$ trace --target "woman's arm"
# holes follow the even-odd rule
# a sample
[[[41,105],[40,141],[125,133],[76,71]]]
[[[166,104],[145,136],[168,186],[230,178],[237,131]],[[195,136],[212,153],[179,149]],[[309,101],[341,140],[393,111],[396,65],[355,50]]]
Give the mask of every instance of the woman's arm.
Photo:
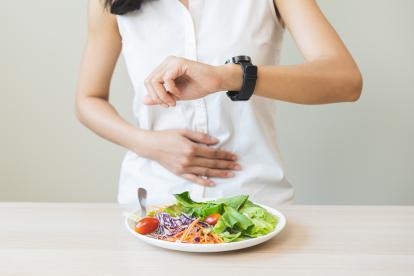
[[[86,126],[99,135],[113,142],[130,149],[135,148],[137,144],[135,140],[140,137],[140,131],[123,119],[109,102],[109,88],[113,72],[121,50],[121,40],[116,23],[116,18],[104,10],[99,0],[91,0],[89,6],[88,35],[86,47],[83,58],[80,73],[80,77],[76,100],[76,110],[79,120]]]
[[[255,94],[284,101],[305,104],[319,104],[348,101],[355,101],[359,98],[362,87],[362,78],[359,70],[352,57],[335,31],[324,16],[314,0],[274,0],[277,6],[285,24],[305,59],[303,64],[284,66],[260,66]],[[225,78],[229,82],[224,86],[232,86],[230,90],[235,89],[239,84],[236,80],[241,78],[239,70],[234,70],[231,74],[231,68],[228,73],[231,77]]]
[[[320,104],[350,101],[355,101],[359,98],[362,87],[362,78],[359,70],[352,57],[335,31],[324,16],[314,0],[274,0],[286,26],[296,42],[305,59],[304,63],[296,65],[280,66],[258,66],[258,78],[254,94],[265,97],[289,102],[305,104]],[[149,95],[146,100],[146,104],[159,104],[160,102],[173,105],[175,100],[183,100],[203,97],[213,92],[232,90],[239,91],[242,83],[242,72],[240,66],[232,64],[214,67],[180,58],[170,58],[166,60],[162,66],[168,70],[153,70],[158,74],[150,74],[148,83],[162,82],[167,83],[167,90],[154,86],[155,93],[149,91]],[[179,90],[171,84],[170,78],[180,83]],[[192,89],[188,89],[191,85]]]
[[[80,75],[80,79],[76,99],[76,110],[79,120],[90,129],[102,137],[129,149],[146,158],[155,160],[174,173],[191,181],[203,185],[215,185],[212,181],[200,176],[225,177],[230,177],[234,176],[233,170],[240,170],[240,165],[236,163],[237,155],[217,148],[205,146],[217,144],[218,140],[203,133],[182,129],[159,131],[150,131],[137,128],[123,119],[109,102],[109,88],[114,69],[121,50],[121,40],[115,16],[104,10],[100,0],[91,0],[89,8],[89,23],[87,44],[83,58]]]

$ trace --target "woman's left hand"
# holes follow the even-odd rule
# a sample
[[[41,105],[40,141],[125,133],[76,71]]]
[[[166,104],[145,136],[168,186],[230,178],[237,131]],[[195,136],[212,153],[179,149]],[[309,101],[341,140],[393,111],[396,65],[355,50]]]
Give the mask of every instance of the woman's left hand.
[[[227,82],[230,72],[233,76],[237,74],[237,68],[240,73],[240,83],[241,81],[241,69],[237,66],[233,67],[232,65],[214,66],[174,56],[169,56],[149,75],[145,81],[145,85],[148,93],[144,98],[144,104],[149,105],[161,105],[165,107],[175,106],[177,100],[191,100],[201,98],[215,92],[226,90],[225,87],[231,86]]]

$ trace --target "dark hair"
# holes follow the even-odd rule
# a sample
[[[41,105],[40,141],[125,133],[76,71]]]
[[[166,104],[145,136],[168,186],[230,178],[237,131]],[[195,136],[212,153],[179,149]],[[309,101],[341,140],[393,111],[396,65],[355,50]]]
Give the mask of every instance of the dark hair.
[[[108,8],[112,14],[122,15],[139,9],[141,8],[141,4],[146,0],[104,0],[105,9],[106,8]]]

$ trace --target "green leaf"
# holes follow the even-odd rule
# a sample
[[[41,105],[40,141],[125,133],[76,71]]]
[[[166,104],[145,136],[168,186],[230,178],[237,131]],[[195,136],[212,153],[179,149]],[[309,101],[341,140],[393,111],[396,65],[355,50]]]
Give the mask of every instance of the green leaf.
[[[191,199],[188,191],[187,191],[180,194],[174,194],[175,198],[176,198],[177,202],[185,207],[194,207],[201,206],[207,203],[204,203],[196,202]]]
[[[177,201],[177,205],[182,206],[182,212],[186,213],[186,214],[191,216],[195,216],[201,219],[203,219],[208,216],[212,214],[217,213],[221,214],[223,209],[223,205],[211,202],[199,202],[193,201],[190,197],[189,193],[188,191],[183,193],[173,195],[176,197]]]
[[[228,206],[225,206],[223,216],[227,222],[229,222],[230,227],[234,227],[235,225],[240,228],[240,229],[245,230],[252,226],[253,226],[253,224],[251,220],[247,217],[233,208]]]
[[[253,226],[253,224],[251,220],[250,219],[233,208],[228,206],[224,206],[224,212],[213,229],[213,232],[218,233],[222,233],[227,230],[238,231],[240,232],[249,228]]]
[[[223,218],[223,216],[221,216],[214,227],[212,231],[217,234],[223,233],[228,227]]]
[[[169,214],[174,217],[176,217],[180,215],[183,211],[183,207],[177,204],[176,204],[169,206],[165,208],[164,209],[163,211]]]
[[[218,204],[208,203],[204,206],[203,206],[201,210],[202,214],[201,214],[203,218],[208,216],[212,214],[218,213],[221,214],[223,209],[223,208],[222,204]]]
[[[238,195],[240,196],[236,196],[225,198],[221,198],[211,202],[217,204],[221,204],[234,208],[235,210],[239,210],[244,204],[247,201],[248,197],[247,195]]]
[[[167,207],[165,211],[175,215],[183,213],[203,219],[209,215],[216,213],[222,214],[220,218],[211,231],[221,236],[224,241],[229,242],[237,241],[260,236],[265,235],[274,230],[277,223],[277,218],[270,213],[265,209],[251,202],[246,195],[242,195],[205,202],[197,202],[192,200],[188,191],[180,194],[174,194],[177,200],[177,204]]]
[[[232,242],[239,238],[241,236],[241,232],[233,233],[231,233],[227,231],[225,232],[219,234],[219,235],[223,240],[225,242]]]
[[[277,218],[273,215],[263,208],[259,206],[254,204],[249,201],[239,210],[243,215],[247,217],[253,222],[254,226],[248,229],[243,234],[250,237],[256,237],[265,235],[274,230],[277,223]]]

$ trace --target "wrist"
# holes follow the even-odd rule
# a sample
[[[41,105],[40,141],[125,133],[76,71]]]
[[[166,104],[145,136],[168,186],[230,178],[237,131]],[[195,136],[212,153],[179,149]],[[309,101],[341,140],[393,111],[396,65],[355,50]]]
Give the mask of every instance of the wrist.
[[[227,64],[219,66],[218,67],[218,71],[220,80],[219,84],[220,83],[218,91],[240,91],[243,83],[243,71],[240,65],[238,64]]]
[[[152,140],[151,135],[153,131],[142,129],[135,129],[131,137],[132,138],[130,150],[134,152],[138,155],[147,159],[152,159],[152,155],[153,151],[151,145],[149,144]]]

